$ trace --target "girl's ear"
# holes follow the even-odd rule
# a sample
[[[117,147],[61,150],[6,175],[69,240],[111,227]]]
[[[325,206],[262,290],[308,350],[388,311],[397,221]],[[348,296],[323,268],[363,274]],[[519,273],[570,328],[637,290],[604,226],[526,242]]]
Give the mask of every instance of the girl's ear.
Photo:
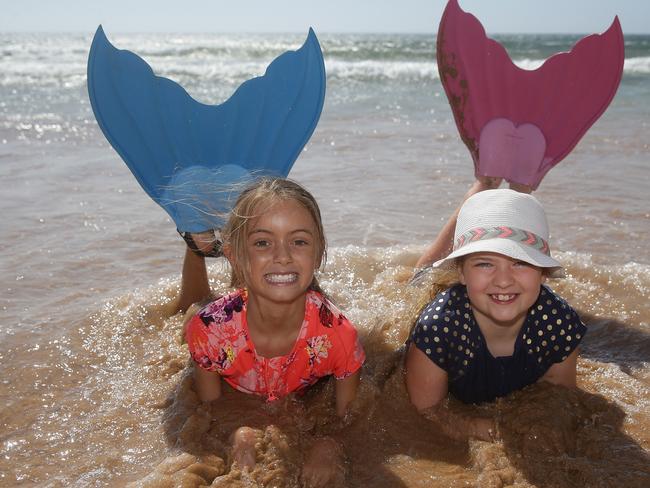
[[[466,283],[464,275],[461,268],[459,268],[458,271],[459,282],[463,285],[466,285]]]
[[[456,267],[459,281],[462,285],[466,285],[466,282],[463,270],[463,260],[458,260],[456,264]]]

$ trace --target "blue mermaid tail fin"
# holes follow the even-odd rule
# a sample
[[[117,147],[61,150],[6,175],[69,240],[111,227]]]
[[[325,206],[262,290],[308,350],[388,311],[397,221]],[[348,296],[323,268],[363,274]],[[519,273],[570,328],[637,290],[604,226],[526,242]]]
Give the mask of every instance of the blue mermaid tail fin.
[[[99,126],[110,143],[127,165],[147,194],[169,214],[180,232],[200,232],[221,227],[244,183],[260,176],[286,176],[316,127],[323,106],[325,90],[325,71],[322,51],[312,28],[300,50],[283,53],[269,65],[264,75],[244,82],[227,101],[219,105],[207,105],[196,101],[178,83],[156,75],[144,60],[130,51],[118,50],[109,42],[100,25],[93,40],[88,59],[88,88],[91,105]]]

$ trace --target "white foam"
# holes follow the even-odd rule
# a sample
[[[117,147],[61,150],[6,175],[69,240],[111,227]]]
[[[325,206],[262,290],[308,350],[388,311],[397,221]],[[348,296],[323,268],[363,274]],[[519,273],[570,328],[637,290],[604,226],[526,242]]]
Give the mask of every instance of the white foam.
[[[650,57],[636,57],[626,59],[624,65],[624,72],[627,73],[646,74],[650,73]]]
[[[424,61],[381,61],[373,60],[349,61],[332,58],[326,58],[326,69],[329,77],[347,79],[366,79],[370,78],[379,79],[438,79],[438,74],[436,63],[428,60]]]
[[[636,57],[634,58],[626,58],[624,64],[624,73],[646,74],[650,73],[650,57]],[[517,59],[513,60],[514,64],[523,69],[530,70],[534,70],[540,67],[547,59],[536,59],[524,58],[522,59]]]

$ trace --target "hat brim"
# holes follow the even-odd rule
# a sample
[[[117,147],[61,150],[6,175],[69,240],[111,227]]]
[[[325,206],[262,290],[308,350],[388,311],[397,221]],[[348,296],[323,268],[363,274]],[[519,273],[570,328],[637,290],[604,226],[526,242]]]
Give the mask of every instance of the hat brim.
[[[434,263],[431,267],[438,268],[447,268],[455,265],[456,259],[471,254],[479,252],[490,252],[500,254],[519,261],[523,261],[532,265],[545,269],[549,277],[556,278],[560,278],[565,276],[562,266],[558,261],[534,248],[518,242],[500,238],[495,238],[471,242],[454,251],[446,257]]]

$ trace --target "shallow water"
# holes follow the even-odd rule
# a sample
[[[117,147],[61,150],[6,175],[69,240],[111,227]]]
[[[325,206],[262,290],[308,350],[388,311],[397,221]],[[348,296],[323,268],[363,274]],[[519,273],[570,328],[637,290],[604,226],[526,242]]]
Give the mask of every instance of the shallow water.
[[[328,72],[328,94],[320,125],[290,175],[314,192],[320,204],[330,245],[329,261],[321,279],[325,289],[358,327],[369,357],[353,414],[343,422],[332,417],[333,387],[326,382],[302,398],[269,405],[230,390],[214,409],[200,407],[191,389],[186,350],[180,341],[181,316],[165,318],[165,306],[176,295],[183,245],[166,215],[147,198],[96,127],[86,99],[84,65],[90,36],[0,35],[4,73],[0,73],[0,161],[2,228],[0,275],[0,406],[0,485],[77,486],[202,486],[294,486],[303,451],[318,435],[334,435],[346,446],[345,487],[536,486],[540,487],[619,486],[644,487],[650,485],[650,252],[645,242],[650,230],[650,211],[646,187],[649,160],[650,66],[647,37],[630,39],[623,83],[610,108],[565,161],[549,173],[536,194],[548,210],[554,253],[567,266],[568,278],[550,284],[581,313],[589,327],[578,368],[579,392],[540,384],[488,407],[449,407],[501,418],[502,443],[451,441],[408,405],[400,372],[401,351],[420,291],[404,286],[420,251],[435,234],[471,182],[471,164],[465,147],[461,144],[435,72],[432,38],[425,36],[321,36]],[[299,36],[274,36],[262,47],[242,36],[116,36],[112,41],[146,55],[157,71],[185,82],[193,95],[213,103],[222,99],[242,80],[259,72],[272,57],[302,41]],[[241,424],[260,428],[259,468],[249,476],[226,472],[228,435]],[[521,63],[560,41],[552,37],[505,40]],[[209,271],[215,292],[226,291],[228,269],[220,260],[213,260]]]

